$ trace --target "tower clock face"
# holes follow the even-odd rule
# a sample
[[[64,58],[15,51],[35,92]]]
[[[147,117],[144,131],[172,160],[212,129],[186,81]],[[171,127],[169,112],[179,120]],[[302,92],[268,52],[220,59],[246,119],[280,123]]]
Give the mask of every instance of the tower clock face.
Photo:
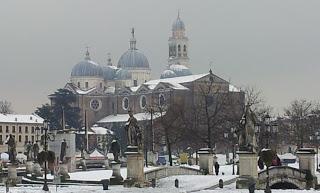
[[[92,99],[90,102],[90,108],[95,111],[97,111],[101,109],[102,105],[102,104],[101,100],[96,99]]]

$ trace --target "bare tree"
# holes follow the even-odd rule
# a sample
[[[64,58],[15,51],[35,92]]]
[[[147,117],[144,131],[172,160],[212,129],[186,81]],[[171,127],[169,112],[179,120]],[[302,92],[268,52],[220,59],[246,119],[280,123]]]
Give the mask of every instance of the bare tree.
[[[314,105],[312,102],[308,101],[305,99],[298,99],[300,100],[296,100],[292,101],[290,105],[286,108],[285,109],[285,115],[289,117],[290,118],[291,126],[294,130],[295,132],[295,136],[297,136],[297,144],[299,148],[303,147],[303,142],[304,144],[305,139],[308,135],[310,133],[308,125],[309,116],[312,112],[314,107]]]
[[[5,114],[9,114],[13,112],[11,105],[11,102],[10,102],[6,100],[2,100],[1,102],[0,100],[0,113]]]

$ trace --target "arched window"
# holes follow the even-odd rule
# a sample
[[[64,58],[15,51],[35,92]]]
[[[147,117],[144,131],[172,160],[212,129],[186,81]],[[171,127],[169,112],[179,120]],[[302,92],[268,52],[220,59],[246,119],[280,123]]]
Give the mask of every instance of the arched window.
[[[178,46],[178,52],[182,51],[181,50],[181,46],[179,44]]]
[[[129,99],[126,97],[124,97],[122,101],[122,107],[124,110],[128,110],[129,106]]]
[[[165,105],[165,98],[163,94],[159,94],[159,105],[161,106]]]
[[[140,98],[140,107],[141,109],[145,109],[147,103],[146,96],[142,95]]]
[[[183,50],[185,53],[187,50],[187,49],[186,45],[184,45]]]

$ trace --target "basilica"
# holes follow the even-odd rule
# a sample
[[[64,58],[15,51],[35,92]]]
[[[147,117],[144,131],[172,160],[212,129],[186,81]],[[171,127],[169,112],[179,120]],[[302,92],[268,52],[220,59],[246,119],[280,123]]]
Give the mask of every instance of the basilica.
[[[176,103],[175,101],[184,100],[188,104],[196,103],[199,85],[207,84],[211,82],[221,92],[235,94],[244,99],[243,93],[227,81],[215,75],[212,71],[201,74],[194,74],[190,71],[189,48],[188,40],[184,23],[178,14],[172,25],[172,33],[169,38],[168,43],[168,61],[163,71],[158,79],[151,79],[151,69],[147,58],[142,51],[138,49],[134,29],[132,29],[131,36],[129,43],[129,49],[122,54],[119,59],[117,65],[113,64],[109,56],[107,64],[97,64],[91,57],[87,49],[84,59],[75,65],[72,70],[70,80],[64,87],[76,95],[76,102],[74,105],[80,108],[81,117],[86,127],[90,128],[94,125],[98,125],[115,131],[125,122],[129,119],[128,110],[132,110],[138,121],[149,120],[151,115],[147,113],[152,108]],[[152,118],[156,119],[157,115]],[[54,98],[49,99],[54,100]]]

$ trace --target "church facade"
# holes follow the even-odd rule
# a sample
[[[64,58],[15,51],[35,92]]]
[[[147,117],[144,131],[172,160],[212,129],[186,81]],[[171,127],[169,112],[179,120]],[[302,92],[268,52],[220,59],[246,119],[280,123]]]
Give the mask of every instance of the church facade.
[[[77,97],[75,106],[79,107],[82,119],[88,128],[95,124],[111,129],[115,131],[128,120],[128,109],[132,110],[139,122],[151,119],[149,112],[151,108],[164,106],[170,104],[183,100],[188,104],[197,103],[197,96],[199,85],[208,85],[211,81],[220,92],[228,93],[244,99],[244,94],[227,81],[213,74],[211,70],[207,73],[193,75],[190,70],[189,49],[188,39],[185,32],[185,26],[178,13],[178,16],[172,26],[172,34],[168,41],[168,62],[164,70],[159,79],[151,80],[151,69],[147,58],[141,51],[137,49],[134,29],[132,29],[132,34],[129,43],[129,49],[119,58],[117,66],[113,65],[109,57],[107,64],[103,65],[98,64],[91,59],[89,51],[87,49],[84,60],[75,65],[72,70],[70,80],[64,87],[73,92]],[[54,100],[54,98],[49,99]]]

